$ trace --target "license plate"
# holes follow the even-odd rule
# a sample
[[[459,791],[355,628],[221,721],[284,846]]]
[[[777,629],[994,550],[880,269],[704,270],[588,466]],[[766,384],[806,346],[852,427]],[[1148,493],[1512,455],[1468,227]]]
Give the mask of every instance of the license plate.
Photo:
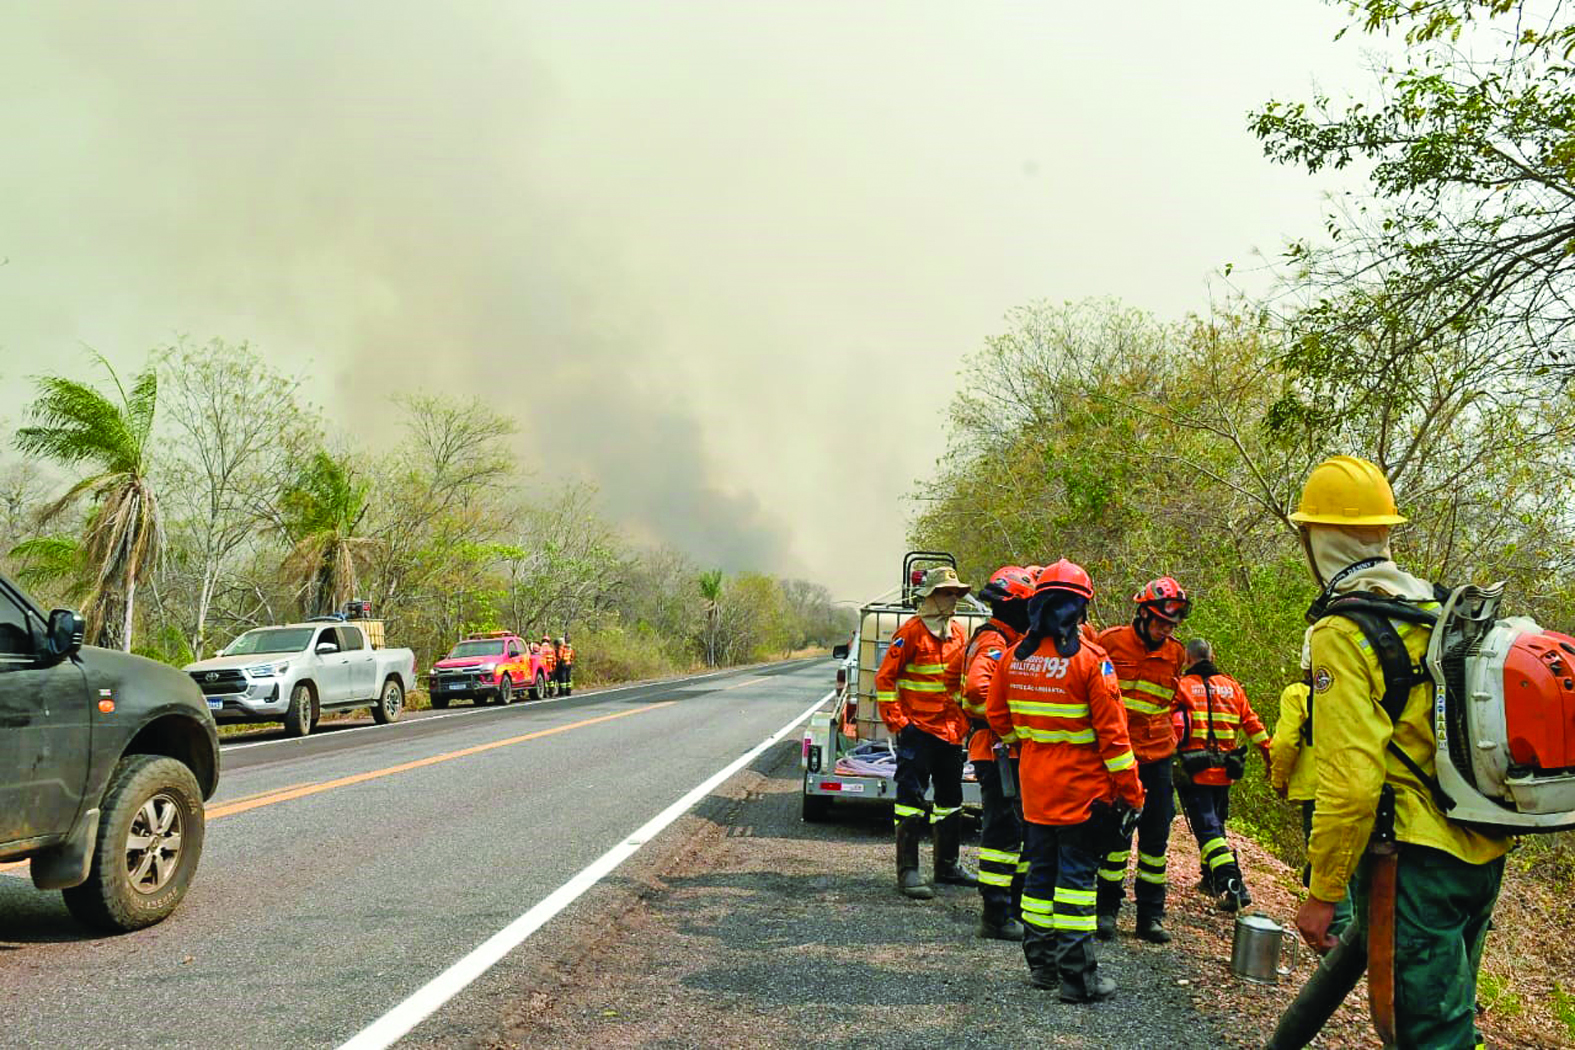
[[[445,683],[440,688],[450,691],[459,691],[464,688],[463,683]]]
[[[223,706],[223,701],[219,699],[208,698],[207,701],[209,709],[214,711],[221,710]]]

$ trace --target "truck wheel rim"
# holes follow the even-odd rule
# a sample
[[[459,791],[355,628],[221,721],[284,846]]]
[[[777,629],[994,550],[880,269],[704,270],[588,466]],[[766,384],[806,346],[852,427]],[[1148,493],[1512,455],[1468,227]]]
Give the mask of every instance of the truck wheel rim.
[[[144,894],[156,892],[172,878],[180,866],[183,832],[182,807],[178,800],[168,793],[161,792],[146,800],[134,816],[128,831],[125,851],[128,876],[133,888]]]
[[[386,714],[392,717],[398,714],[402,705],[399,688],[390,682],[385,688],[383,700],[383,708]]]

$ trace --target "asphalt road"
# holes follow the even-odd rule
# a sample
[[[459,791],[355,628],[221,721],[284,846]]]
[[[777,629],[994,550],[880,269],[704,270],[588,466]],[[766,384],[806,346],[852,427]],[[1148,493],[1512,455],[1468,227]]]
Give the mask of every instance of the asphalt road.
[[[0,1046],[325,1046],[353,1036],[711,775],[776,731],[829,689],[833,664],[819,659],[577,695],[563,700],[450,713],[382,727],[331,732],[303,739],[227,744],[220,790],[209,804],[208,841],[195,884],[175,916],[154,928],[114,938],[86,937],[54,894],[34,890],[22,871],[0,876]]]

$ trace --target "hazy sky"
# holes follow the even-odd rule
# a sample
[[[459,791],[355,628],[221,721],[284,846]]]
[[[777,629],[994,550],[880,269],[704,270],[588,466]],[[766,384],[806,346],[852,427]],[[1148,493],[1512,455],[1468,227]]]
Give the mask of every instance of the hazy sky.
[[[286,369],[312,374],[316,399],[345,427],[384,437],[399,425],[385,395],[421,389],[483,399],[521,423],[520,452],[541,478],[587,478],[601,487],[608,513],[639,535],[671,540],[710,563],[807,575],[854,599],[892,584],[912,508],[905,498],[945,447],[944,415],[962,362],[1018,303],[1109,294],[1169,316],[1207,306],[1210,271],[1318,225],[1322,184],[1262,160],[1243,115],[1267,98],[1366,85],[1356,42],[1332,43],[1340,12],[1311,0],[1123,4],[851,2],[253,2],[73,3],[0,7],[0,320],[0,414],[14,417],[40,368],[81,368],[86,343],[128,368],[177,334],[253,341]]]

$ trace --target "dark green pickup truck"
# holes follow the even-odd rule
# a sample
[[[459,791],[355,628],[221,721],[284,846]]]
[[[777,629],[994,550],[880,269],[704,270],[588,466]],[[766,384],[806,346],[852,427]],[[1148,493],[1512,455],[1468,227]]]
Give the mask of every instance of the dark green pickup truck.
[[[121,652],[82,646],[83,619],[64,609],[46,615],[11,581],[0,575],[0,864],[28,857],[35,886],[62,890],[67,908],[82,923],[97,930],[126,931],[156,923],[172,912],[186,893],[198,864],[205,832],[204,802],[216,789],[219,770],[218,734],[207,704],[191,677],[174,668]]]

